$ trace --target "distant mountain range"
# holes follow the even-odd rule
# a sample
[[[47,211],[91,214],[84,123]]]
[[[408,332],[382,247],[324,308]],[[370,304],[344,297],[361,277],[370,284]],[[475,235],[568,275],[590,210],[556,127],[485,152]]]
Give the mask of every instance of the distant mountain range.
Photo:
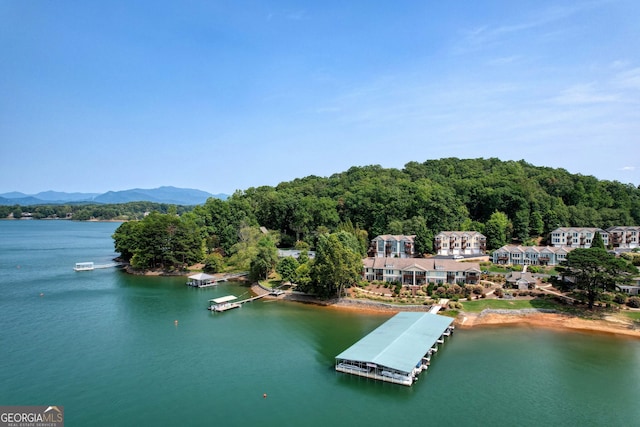
[[[48,191],[30,195],[19,192],[13,192],[0,194],[0,205],[17,205],[24,206],[54,204],[83,204],[87,203],[114,204],[143,201],[189,206],[203,204],[210,197],[222,199],[228,198],[227,194],[219,194],[215,195],[196,189],[186,189],[166,186],[153,189],[134,189],[119,191],[110,191],[102,194],[98,193],[72,193]]]

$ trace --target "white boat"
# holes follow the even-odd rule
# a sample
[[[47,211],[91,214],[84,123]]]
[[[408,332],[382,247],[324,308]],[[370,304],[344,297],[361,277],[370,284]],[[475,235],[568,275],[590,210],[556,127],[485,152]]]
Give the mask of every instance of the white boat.
[[[366,373],[370,372],[370,369],[366,368],[364,368],[350,364],[344,363],[340,363],[339,365],[338,363],[338,368],[346,370],[361,372]]]
[[[74,270],[77,271],[90,271],[94,270],[94,263],[92,262],[80,262],[75,264]]]
[[[383,370],[380,375],[399,381],[403,383],[407,383],[411,384],[412,382],[412,378],[411,376],[389,371]]]

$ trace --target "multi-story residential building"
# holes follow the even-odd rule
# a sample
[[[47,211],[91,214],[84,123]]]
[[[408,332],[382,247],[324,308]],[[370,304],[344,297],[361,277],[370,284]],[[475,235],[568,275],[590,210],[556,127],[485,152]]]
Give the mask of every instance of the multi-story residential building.
[[[599,232],[606,248],[609,244],[609,233],[599,228],[589,227],[561,227],[551,232],[551,245],[555,247],[587,248],[591,247],[592,240],[596,232]]]
[[[607,228],[607,231],[609,235],[609,239],[608,244],[615,249],[632,249],[640,246],[640,226],[615,226]]]
[[[407,235],[380,235],[372,240],[368,253],[369,257],[384,257],[407,258],[412,258],[415,254],[415,245],[414,243],[415,235],[405,236]]]
[[[541,265],[547,265],[551,266],[556,265],[565,260],[568,253],[574,249],[573,247],[528,246],[512,245],[506,245],[493,252],[493,263],[497,264]]]
[[[474,284],[479,282],[481,270],[478,263],[468,262],[459,262],[449,259],[419,258],[387,258],[367,258],[363,260],[363,276],[366,281],[373,281],[400,282],[406,286],[418,286],[430,283],[438,284],[453,283]]]
[[[479,255],[486,253],[486,237],[480,233],[475,231],[441,231],[435,238],[435,249],[438,255]]]

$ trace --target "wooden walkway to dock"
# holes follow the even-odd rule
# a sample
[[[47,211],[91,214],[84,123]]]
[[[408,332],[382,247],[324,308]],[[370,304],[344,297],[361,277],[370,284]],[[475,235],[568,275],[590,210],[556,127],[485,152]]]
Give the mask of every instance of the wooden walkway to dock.
[[[212,305],[208,307],[209,310],[217,312],[225,311],[234,308],[239,308],[242,304],[250,302],[263,298],[267,296],[273,296],[277,297],[284,294],[284,291],[277,289],[271,291],[267,291],[263,289],[264,292],[258,295],[231,303],[220,304],[218,309]],[[210,300],[211,302],[216,300]]]

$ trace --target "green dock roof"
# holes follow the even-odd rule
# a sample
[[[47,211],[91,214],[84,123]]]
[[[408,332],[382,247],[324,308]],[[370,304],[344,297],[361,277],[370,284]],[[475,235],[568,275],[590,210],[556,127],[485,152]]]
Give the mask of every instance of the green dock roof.
[[[423,357],[453,322],[452,318],[430,313],[406,312],[400,312],[349,348],[338,355],[336,359],[355,361],[366,363],[371,363],[396,370],[401,372],[410,373]]]

